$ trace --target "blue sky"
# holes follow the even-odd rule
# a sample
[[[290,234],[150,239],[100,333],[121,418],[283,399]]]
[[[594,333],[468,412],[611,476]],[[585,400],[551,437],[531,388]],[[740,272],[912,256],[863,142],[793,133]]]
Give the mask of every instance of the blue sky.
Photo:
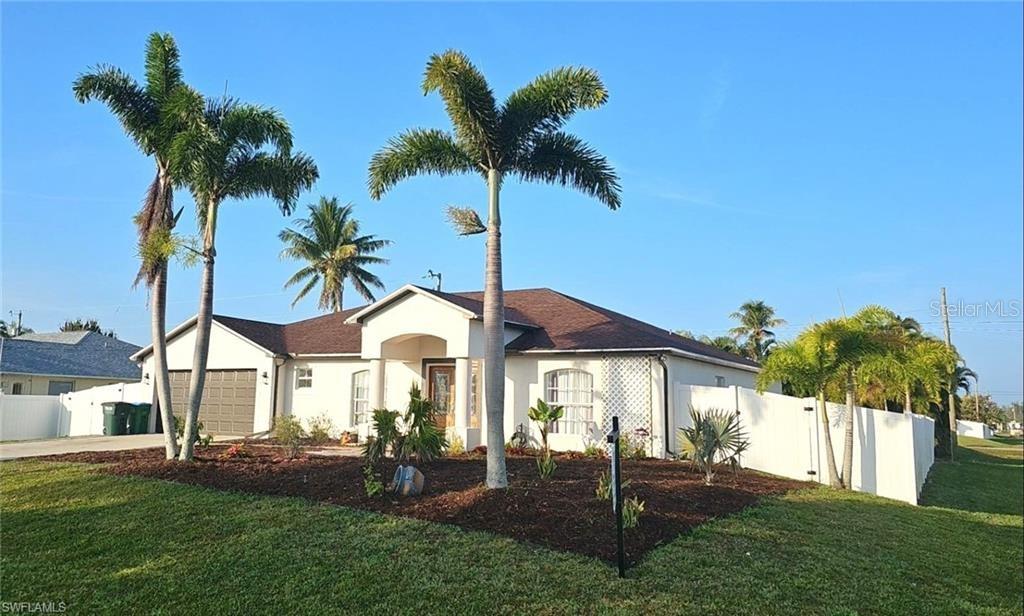
[[[665,327],[720,335],[731,326],[727,315],[744,300],[762,297],[790,322],[780,333],[787,338],[808,323],[873,303],[884,304],[941,332],[933,305],[943,284],[967,315],[954,317],[954,341],[981,376],[981,388],[1003,402],[1022,397],[1022,96],[1021,4],[527,4],[310,4],[2,4],[2,311],[23,310],[27,326],[50,331],[67,317],[94,317],[132,343],[148,340],[146,293],[130,288],[136,265],[132,217],[152,176],[151,162],[138,153],[103,105],[75,103],[69,86],[78,73],[96,63],[112,63],[141,77],[145,37],[153,30],[172,32],[179,43],[187,82],[211,95],[223,93],[281,109],[293,126],[297,146],[317,159],[322,178],[303,204],[324,193],[355,203],[366,230],[395,241],[379,274],[390,289],[421,279],[428,267],[443,272],[447,291],[482,287],[483,241],[455,236],[441,215],[445,204],[484,206],[485,188],[477,178],[414,179],[375,204],[366,194],[366,162],[386,140],[408,126],[447,127],[441,101],[420,91],[420,77],[428,54],[453,47],[464,51],[484,70],[499,98],[553,66],[578,63],[599,70],[612,96],[605,108],[580,114],[568,127],[606,154],[621,173],[625,205],[617,213],[563,188],[510,183],[503,192],[506,288],[551,287]],[[277,232],[288,223],[268,200],[227,204],[218,226],[217,312],[284,323],[317,314],[312,300],[293,308],[281,284],[298,266],[278,260]],[[171,276],[169,321],[177,324],[195,311],[199,272],[176,266]],[[184,232],[195,229],[187,193],[180,192]],[[1003,308],[972,316],[974,304],[1001,302]]]

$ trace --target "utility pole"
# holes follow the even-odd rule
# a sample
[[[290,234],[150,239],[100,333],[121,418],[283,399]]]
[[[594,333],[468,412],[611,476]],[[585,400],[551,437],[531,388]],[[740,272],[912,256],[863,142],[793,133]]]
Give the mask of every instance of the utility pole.
[[[953,460],[955,456],[955,450],[957,446],[957,432],[955,402],[955,384],[954,380],[955,372],[955,361],[947,384],[948,392],[948,411],[950,438],[950,459]],[[948,307],[946,293],[946,287],[941,287],[941,310],[943,321],[946,348],[952,349]]]

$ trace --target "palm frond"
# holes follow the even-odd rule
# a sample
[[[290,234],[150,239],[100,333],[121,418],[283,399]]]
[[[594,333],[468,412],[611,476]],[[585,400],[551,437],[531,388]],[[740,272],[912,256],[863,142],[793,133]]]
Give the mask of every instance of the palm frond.
[[[387,145],[373,156],[370,163],[368,186],[372,198],[378,200],[392,187],[400,181],[418,174],[449,175],[478,172],[479,168],[476,161],[448,134],[439,130],[414,129],[406,132],[390,140]]]
[[[152,33],[147,43],[145,60],[146,90],[148,94],[153,100],[162,102],[182,83],[182,75],[179,52],[173,37],[169,34]]]
[[[456,50],[449,50],[430,57],[424,74],[423,85],[424,94],[439,91],[460,143],[473,146],[486,154],[493,166],[497,161],[498,113],[495,98],[484,76],[463,53]]]
[[[530,150],[514,165],[514,171],[521,179],[571,186],[584,193],[594,197],[613,210],[621,206],[621,189],[618,176],[605,157],[576,137],[559,131],[535,138]]]
[[[117,117],[126,133],[146,154],[152,154],[154,150],[151,134],[158,120],[158,112],[157,107],[144,90],[130,75],[115,67],[101,65],[91,72],[80,75],[73,84],[73,91],[77,101],[81,103],[96,100],[103,102]]]
[[[589,68],[581,67],[562,67],[543,74],[510,95],[506,100],[500,112],[500,133],[503,150],[517,153],[523,143],[527,142],[539,133],[558,131],[574,113],[580,110],[598,108],[608,100],[608,93],[598,74]]]

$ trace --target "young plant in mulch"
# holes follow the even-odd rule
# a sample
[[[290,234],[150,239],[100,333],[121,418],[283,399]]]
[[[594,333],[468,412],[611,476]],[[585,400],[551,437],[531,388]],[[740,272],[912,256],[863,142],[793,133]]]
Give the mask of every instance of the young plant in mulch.
[[[240,443],[234,443],[218,457],[222,460],[238,459],[250,457],[244,442]]]
[[[603,459],[607,457],[607,452],[601,444],[593,442],[587,442],[582,453],[583,457],[595,459]]]
[[[552,424],[560,419],[564,413],[564,407],[557,405],[548,405],[543,399],[537,399],[537,405],[528,409],[528,417],[539,424],[542,444],[541,454],[537,461],[537,466],[539,474],[542,479],[548,479],[552,477],[557,466],[551,454],[548,441],[548,435]]]
[[[367,464],[363,466],[364,487],[367,497],[374,498],[382,496],[385,491],[385,487],[380,479],[380,475],[375,470],[373,466]]]
[[[612,491],[611,474],[606,470],[600,475],[595,493],[596,497],[602,500],[610,500]],[[628,479],[621,482],[621,489],[625,489],[631,484],[631,480]]]
[[[414,459],[417,463],[428,462],[441,457],[448,444],[443,430],[436,425],[435,410],[431,401],[422,397],[419,387],[414,383],[409,391],[410,399],[403,421],[406,431],[398,448],[400,461],[407,463]]]
[[[739,456],[749,448],[750,442],[742,428],[738,415],[728,410],[712,409],[705,412],[699,411],[691,407],[690,411],[692,423],[691,427],[679,428],[678,433],[684,458],[688,459],[703,473],[705,485],[712,486],[715,476],[715,464],[727,463],[735,469],[738,465]]]
[[[447,450],[445,452],[446,455],[453,456],[461,455],[466,452],[463,440],[460,436],[456,434],[450,439]]]
[[[629,497],[624,499],[622,512],[623,518],[623,527],[627,529],[636,528],[639,524],[640,515],[645,509],[645,502],[640,500],[636,497]]]
[[[290,459],[297,457],[301,451],[301,443],[306,434],[299,420],[293,416],[290,415],[277,418],[274,434],[279,443],[284,447],[286,456]]]

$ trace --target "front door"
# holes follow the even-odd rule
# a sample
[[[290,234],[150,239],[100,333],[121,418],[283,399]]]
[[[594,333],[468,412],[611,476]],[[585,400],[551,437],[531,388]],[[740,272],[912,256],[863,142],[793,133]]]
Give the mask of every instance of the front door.
[[[428,367],[428,398],[432,402],[435,413],[435,421],[439,428],[443,428],[454,423],[454,391],[455,385],[454,366],[446,365],[433,365]]]

